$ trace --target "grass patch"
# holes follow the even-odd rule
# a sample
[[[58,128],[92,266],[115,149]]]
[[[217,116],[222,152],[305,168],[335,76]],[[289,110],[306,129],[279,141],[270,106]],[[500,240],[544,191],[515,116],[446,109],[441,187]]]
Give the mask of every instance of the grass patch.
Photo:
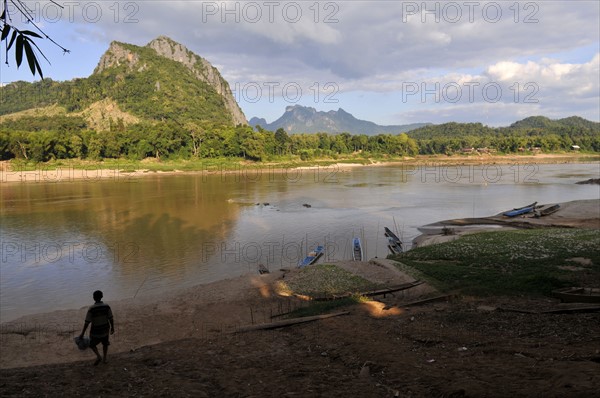
[[[312,297],[324,297],[336,295],[349,294],[358,293],[379,288],[382,286],[374,283],[343,269],[333,265],[327,264],[317,264],[319,265],[309,266],[304,268],[299,272],[283,281],[279,281],[278,289],[282,292],[289,294],[293,294],[304,295]]]
[[[481,295],[533,295],[548,294],[552,289],[575,284],[600,284],[600,253],[597,249],[600,245],[600,230],[568,229],[533,229],[514,231],[497,231],[468,235],[451,242],[418,248],[394,257],[394,259],[415,269],[437,288],[443,290],[451,290],[460,289],[464,294]],[[559,266],[577,265],[568,260],[576,257],[590,258],[593,264],[582,271],[576,272],[560,269]]]

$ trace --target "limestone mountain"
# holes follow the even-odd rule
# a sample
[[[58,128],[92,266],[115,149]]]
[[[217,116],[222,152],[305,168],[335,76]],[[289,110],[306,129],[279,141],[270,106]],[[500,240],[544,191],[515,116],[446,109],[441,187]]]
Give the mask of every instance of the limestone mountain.
[[[285,113],[278,119],[270,124],[264,119],[255,117],[250,120],[250,125],[254,127],[258,125],[265,129],[274,131],[281,127],[288,133],[315,133],[319,132],[336,133],[347,132],[353,134],[357,134],[374,135],[382,133],[386,133],[397,134],[410,131],[429,124],[427,123],[421,123],[402,125],[382,126],[370,121],[361,120],[356,118],[351,114],[341,109],[326,112],[318,111],[315,108],[296,105],[286,107]]]
[[[15,82],[0,88],[0,116],[31,109],[50,107],[64,107],[67,115],[92,115],[123,119],[125,123],[140,120],[152,122],[171,121],[182,125],[187,122],[229,125],[247,124],[245,116],[235,101],[228,84],[214,66],[182,45],[162,35],[143,47],[125,43],[112,42],[102,57],[92,75],[87,78],[58,82],[47,79],[35,83]],[[97,121],[89,125],[100,125]]]

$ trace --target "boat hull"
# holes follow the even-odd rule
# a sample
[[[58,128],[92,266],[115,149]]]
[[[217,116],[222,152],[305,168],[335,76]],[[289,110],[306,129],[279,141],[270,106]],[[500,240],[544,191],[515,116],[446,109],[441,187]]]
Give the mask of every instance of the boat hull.
[[[300,268],[314,264],[323,254],[324,252],[324,247],[322,246],[317,246],[314,251],[310,252],[304,259],[299,262],[298,267],[299,268]]]
[[[363,256],[362,247],[361,243],[359,238],[354,238],[353,241],[353,260],[356,261],[362,261]]]
[[[579,303],[600,303],[600,288],[591,288],[573,287],[568,288],[558,289],[552,292],[553,296],[559,298],[562,302]]]

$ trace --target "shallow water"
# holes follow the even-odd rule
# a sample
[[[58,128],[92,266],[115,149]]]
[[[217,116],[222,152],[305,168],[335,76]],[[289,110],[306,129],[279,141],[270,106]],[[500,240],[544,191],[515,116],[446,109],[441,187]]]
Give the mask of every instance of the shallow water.
[[[232,174],[213,172],[208,175],[157,175],[114,180],[92,180],[49,183],[3,183],[1,193],[0,321],[8,321],[22,315],[66,308],[77,308],[90,303],[92,290],[103,289],[107,301],[153,294],[257,271],[257,264],[261,263],[272,269],[294,267],[317,243],[326,245],[325,260],[348,259],[352,257],[351,244],[353,236],[361,237],[366,258],[387,256],[383,227],[387,226],[398,233],[407,246],[418,233],[417,227],[443,219],[486,216],[536,201],[542,204],[600,197],[598,185],[576,185],[575,182],[600,176],[600,164],[584,164],[489,166],[402,166],[362,167],[344,170],[334,167],[278,173],[271,170],[242,169]]]

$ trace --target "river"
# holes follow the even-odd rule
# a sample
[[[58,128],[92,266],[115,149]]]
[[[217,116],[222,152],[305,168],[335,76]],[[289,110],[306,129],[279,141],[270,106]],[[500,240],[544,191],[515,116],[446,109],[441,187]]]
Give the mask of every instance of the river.
[[[443,219],[486,216],[536,201],[541,204],[583,199],[599,199],[598,185],[575,185],[577,181],[600,177],[599,163],[583,164],[557,164],[446,166],[392,166],[341,168],[335,166],[279,172],[269,169],[243,168],[228,174],[213,170],[207,174],[132,176],[103,180],[74,180],[51,183],[1,183],[0,321],[7,322],[23,315],[90,305],[93,290],[103,290],[107,301],[134,297],[142,299],[147,296],[248,273],[256,273],[259,262],[271,269],[292,268],[318,243],[326,246],[325,260],[351,259],[351,241],[354,236],[361,236],[367,258],[387,256],[383,227],[387,226],[398,232],[407,247],[418,232],[416,227]]]

